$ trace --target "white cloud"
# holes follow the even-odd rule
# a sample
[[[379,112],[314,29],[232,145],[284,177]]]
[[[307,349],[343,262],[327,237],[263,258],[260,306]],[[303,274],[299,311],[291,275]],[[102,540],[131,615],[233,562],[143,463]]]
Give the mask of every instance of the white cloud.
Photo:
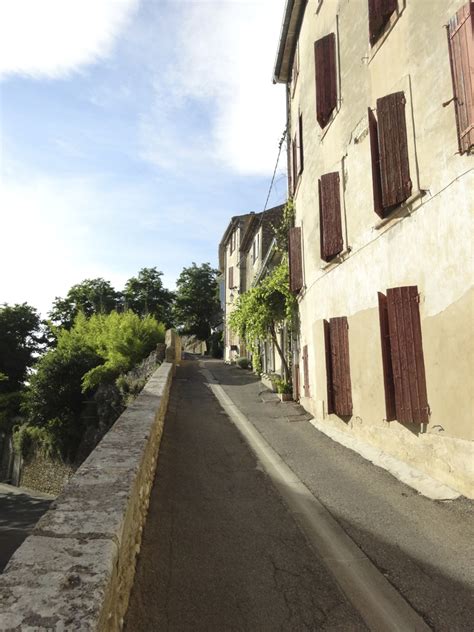
[[[66,75],[109,54],[116,38],[138,4],[138,0],[1,0],[0,5],[0,77],[16,74],[54,78]]]
[[[283,11],[284,0],[255,0],[251,2],[233,1],[221,2],[187,2],[178,20],[173,20],[174,37],[165,64],[159,64],[159,73],[155,82],[156,103],[142,116],[143,155],[161,167],[175,168],[213,160],[242,174],[266,175],[273,170],[279,140],[285,122],[285,98],[284,87],[272,85],[272,73]],[[183,130],[183,121],[204,115],[210,119],[211,133],[205,136],[190,129]],[[202,122],[194,127],[203,130]]]

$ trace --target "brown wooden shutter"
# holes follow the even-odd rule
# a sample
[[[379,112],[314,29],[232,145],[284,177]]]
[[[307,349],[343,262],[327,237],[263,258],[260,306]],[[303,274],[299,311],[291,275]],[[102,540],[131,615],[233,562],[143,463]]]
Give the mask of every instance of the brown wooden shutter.
[[[370,108],[368,108],[368,122],[370,141],[371,155],[372,175],[373,191],[374,211],[382,218],[384,217],[384,213],[382,203],[382,190],[381,179],[380,160],[378,134],[378,125],[374,114]]]
[[[325,353],[326,361],[326,369],[327,391],[327,413],[330,414],[334,413],[334,400],[333,385],[332,368],[331,351],[330,328],[329,321],[323,320],[324,330]]]
[[[308,356],[308,347],[306,344],[303,348],[303,353],[302,357],[303,361],[304,393],[304,397],[310,397],[309,379]]]
[[[378,294],[379,316],[381,340],[382,359],[386,414],[386,420],[391,421],[396,419],[395,395],[395,391],[391,357],[390,337],[388,316],[387,299],[385,295],[379,292]]]
[[[429,409],[428,405],[419,309],[419,295],[416,285],[406,287],[387,289],[387,307],[390,335],[390,343],[395,395],[396,419],[402,423],[429,423]]]
[[[234,287],[233,272],[234,271],[232,266],[230,267],[229,268],[229,289],[231,289]]]
[[[299,384],[300,380],[299,373],[299,364],[294,364],[293,369],[293,398],[295,401],[299,401]]]
[[[332,113],[337,105],[337,76],[336,53],[336,40],[334,32],[316,41],[314,46],[315,54],[316,99],[316,110],[317,120],[321,128],[325,127],[329,121]]]
[[[296,135],[292,142],[292,165],[293,187],[293,193],[297,192],[296,191],[298,176],[298,166],[297,164],[298,160],[297,156],[297,152]]]
[[[340,180],[338,171],[323,175],[319,181],[320,224],[321,258],[326,261],[329,261],[343,250],[343,243],[340,200]]]
[[[304,165],[304,157],[303,134],[303,121],[302,114],[299,114],[298,123],[298,152],[299,150],[298,157],[298,175],[302,173]]]
[[[332,372],[332,381],[334,405],[334,409],[335,413],[341,416],[348,416],[352,415],[352,403],[349,352],[348,335],[348,324],[346,316],[345,317],[331,318],[329,322]]]
[[[385,26],[388,22],[392,14],[397,8],[397,0],[368,0],[369,26],[369,34],[370,44],[373,46],[376,42],[381,34]]]
[[[461,7],[450,20],[448,26],[448,39],[453,87],[459,150],[461,154],[468,152],[474,147],[474,38],[473,34],[474,28],[474,2],[471,1]]]
[[[403,202],[411,195],[412,187],[409,169],[408,147],[405,112],[405,97],[403,92],[397,92],[376,100],[377,106],[382,193],[382,206],[387,210]]]
[[[302,254],[301,239],[301,228],[299,227],[289,228],[289,258],[290,280],[290,290],[295,293],[301,289],[303,285]]]

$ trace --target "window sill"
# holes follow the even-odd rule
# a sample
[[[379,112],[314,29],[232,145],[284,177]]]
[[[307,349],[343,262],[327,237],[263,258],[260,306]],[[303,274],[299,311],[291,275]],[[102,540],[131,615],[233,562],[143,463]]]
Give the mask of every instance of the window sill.
[[[321,131],[319,138],[320,142],[322,142],[332,126],[333,123],[341,109],[342,105],[342,100],[338,99],[338,103],[334,111],[332,112],[331,117],[326,126]]]
[[[340,264],[347,259],[352,249],[351,249],[350,245],[340,253],[334,257],[331,261],[327,262],[320,266],[320,270],[326,271]]]
[[[422,199],[427,192],[424,190],[418,190],[404,202],[390,213],[387,217],[382,219],[373,226],[371,230],[380,230],[388,225],[392,225],[405,218],[411,215],[414,210],[415,203]]]

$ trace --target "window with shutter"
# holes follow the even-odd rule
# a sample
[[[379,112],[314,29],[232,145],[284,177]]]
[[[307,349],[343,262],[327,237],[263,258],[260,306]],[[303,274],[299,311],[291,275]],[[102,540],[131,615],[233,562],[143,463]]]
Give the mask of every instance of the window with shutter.
[[[461,154],[471,151],[474,147],[474,20],[474,2],[466,2],[450,20],[447,28],[453,89],[459,150]]]
[[[328,413],[333,412],[340,416],[348,416],[352,415],[352,394],[350,372],[348,330],[348,324],[347,317],[337,317],[324,322],[324,326],[326,353],[326,363],[328,390]]]
[[[410,177],[407,133],[405,111],[406,100],[403,92],[398,92],[386,96],[377,100],[377,110],[378,122],[369,108],[369,128],[372,168],[374,210],[379,216],[384,217],[395,207],[410,197],[412,189],[412,183]]]
[[[229,267],[228,276],[229,274],[229,289],[231,289],[234,287],[233,272],[233,266]]]
[[[314,46],[315,56],[316,103],[316,110],[317,120],[321,128],[324,128],[328,123],[337,105],[337,75],[336,52],[336,38],[334,33],[331,33],[326,36],[316,41]]]
[[[304,165],[304,157],[303,134],[303,119],[302,114],[299,114],[298,123],[298,176],[302,173]]]
[[[293,194],[297,193],[296,192],[298,177],[298,156],[297,145],[296,134],[292,142],[292,170],[293,190]]]
[[[303,353],[302,357],[303,361],[303,368],[304,386],[303,384],[304,392],[304,397],[310,397],[309,380],[308,357],[308,347],[306,344],[303,348]]]
[[[320,234],[321,258],[328,262],[343,250],[343,241],[341,215],[340,194],[340,178],[338,172],[333,172],[328,174],[322,175],[318,182],[319,194]]]
[[[375,44],[381,35],[391,16],[397,9],[397,0],[368,0],[369,28],[369,36],[371,47]]]
[[[417,286],[408,286],[388,289],[386,298],[389,336],[390,336],[390,354],[395,404],[396,419],[402,423],[429,423],[429,410],[427,394],[419,308],[419,295]]]
[[[395,395],[391,357],[391,351],[389,325],[388,316],[387,299],[385,294],[378,292],[379,317],[381,340],[382,359],[385,397],[386,416],[386,420],[389,421],[396,419],[395,399]]]
[[[302,255],[301,238],[301,228],[299,227],[289,228],[289,260],[290,282],[290,290],[294,293],[299,292],[303,285]]]

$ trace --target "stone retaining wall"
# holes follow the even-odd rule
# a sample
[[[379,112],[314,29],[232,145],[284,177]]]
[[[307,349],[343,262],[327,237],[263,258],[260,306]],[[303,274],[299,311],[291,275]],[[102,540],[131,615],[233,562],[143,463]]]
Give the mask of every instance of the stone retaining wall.
[[[135,558],[140,548],[142,529],[145,519],[154,476],[173,371],[173,362],[164,362],[155,372],[135,401],[129,406],[71,479],[63,492],[40,521],[32,534],[15,553],[0,578],[0,631],[36,632],[109,631],[120,630],[127,607],[135,570]]]

